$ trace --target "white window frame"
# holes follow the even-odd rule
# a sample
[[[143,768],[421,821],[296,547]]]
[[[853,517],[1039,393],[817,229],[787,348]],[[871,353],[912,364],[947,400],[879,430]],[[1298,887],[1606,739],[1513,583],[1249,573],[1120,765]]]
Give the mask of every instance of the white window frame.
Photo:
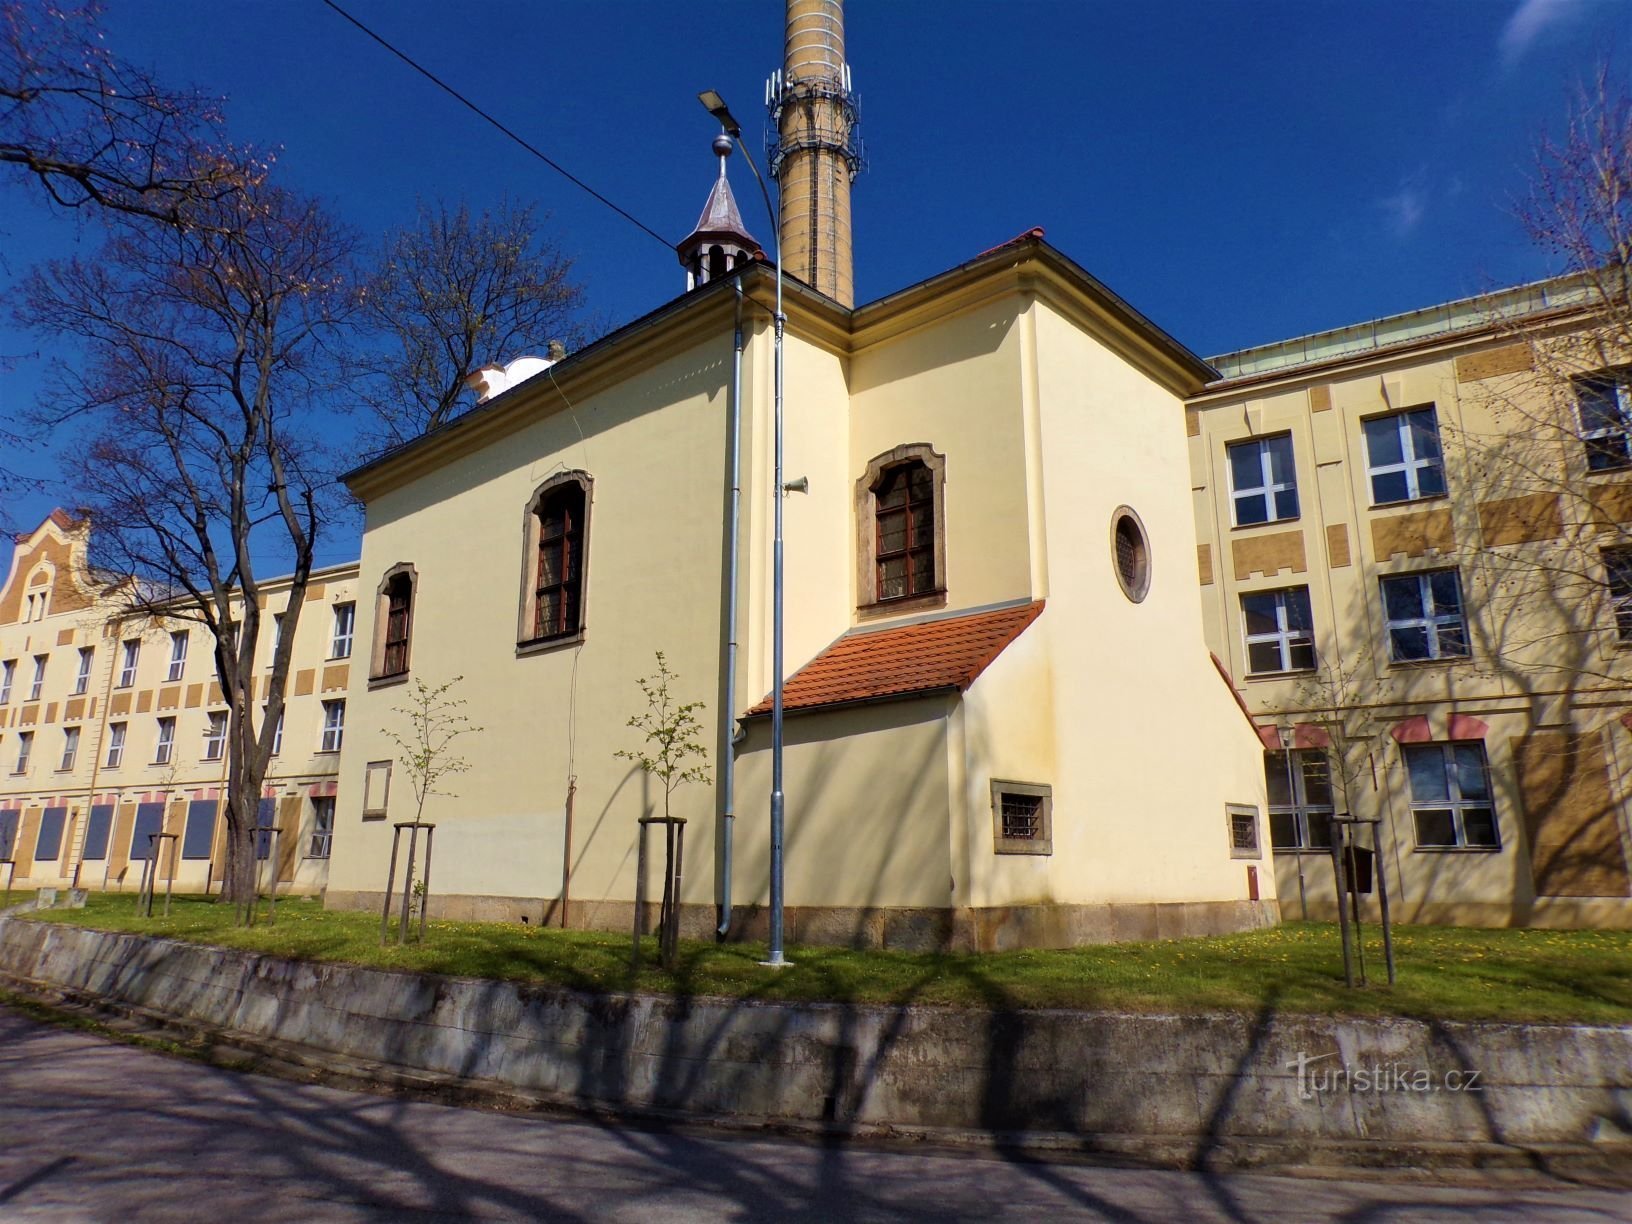
[[[1309,589],[1305,586],[1240,593],[1243,634],[1247,653],[1247,671],[1249,675],[1263,676],[1312,670],[1316,664],[1314,642],[1312,607],[1309,603]],[[1254,634],[1247,631],[1246,600],[1273,596],[1275,603],[1276,627],[1274,631]],[[1307,630],[1294,629],[1290,625],[1286,597],[1294,592],[1302,592],[1311,623]],[[1281,664],[1278,668],[1259,671],[1251,667],[1252,646],[1270,644],[1275,646]],[[1306,666],[1294,666],[1292,659],[1293,647],[1307,644],[1311,654],[1311,663]]]
[[[157,718],[157,734],[154,764],[161,765],[169,764],[173,761],[176,724],[176,718],[167,716]]]
[[[340,752],[343,741],[345,708],[346,703],[342,698],[323,702],[324,718],[319,752]]]
[[[79,650],[79,666],[76,675],[75,685],[71,695],[75,696],[84,695],[88,690],[91,672],[94,662],[94,647],[86,647]]]
[[[30,731],[19,732],[18,741],[18,755],[13,774],[22,775],[28,772],[32,750],[34,732]]]
[[[1445,486],[1443,444],[1438,445],[1439,454],[1423,458],[1416,454],[1414,434],[1410,427],[1412,418],[1426,413],[1432,422],[1434,439],[1439,443],[1436,407],[1429,405],[1408,409],[1378,417],[1369,418],[1362,423],[1362,434],[1366,437],[1368,481],[1373,505],[1392,505],[1446,495],[1443,490],[1426,494],[1421,491],[1421,472],[1436,467],[1440,472],[1440,484]],[[1366,434],[1366,427],[1381,421],[1393,421],[1399,437],[1402,460],[1396,463],[1378,464],[1372,461],[1370,439]],[[1407,486],[1407,496],[1399,499],[1379,500],[1376,489],[1376,476],[1404,473]]]
[[[63,728],[64,738],[63,752],[59,762],[58,771],[65,772],[72,771],[75,765],[81,736],[81,729],[77,726]]]
[[[183,678],[187,659],[190,635],[187,630],[171,632],[171,653],[167,671],[167,682],[177,682]]]
[[[34,702],[41,699],[49,655],[43,654],[33,656],[34,664],[34,671],[30,686],[30,694],[28,700]]]
[[[226,713],[218,711],[209,713],[203,741],[203,761],[218,761],[223,758],[225,751],[228,718]]]
[[[331,796],[318,796],[312,798],[313,818],[312,831],[307,858],[327,860],[331,857],[335,818],[336,800]],[[326,824],[323,818],[325,812],[328,814]]]
[[[119,682],[116,687],[123,689],[133,687],[136,682],[140,653],[140,639],[127,639],[122,643],[123,649]]]
[[[1309,801],[1305,769],[1306,762],[1312,758],[1319,759],[1326,771],[1328,797],[1334,796],[1330,757],[1325,749],[1272,749],[1265,752],[1266,772],[1277,767],[1272,758],[1279,755],[1289,759],[1292,804],[1269,803],[1272,853],[1329,853],[1332,834],[1331,820],[1335,813],[1335,801],[1324,804],[1314,804]],[[1288,816],[1292,818],[1296,840],[1295,844],[1284,846],[1275,845],[1273,833],[1275,816]],[[1309,822],[1311,816],[1324,816],[1327,822],[1328,840],[1326,846],[1313,843]],[[1288,770],[1288,764],[1282,763],[1279,769]]]
[[[1466,850],[1486,853],[1499,852],[1502,847],[1500,824],[1490,777],[1488,752],[1481,741],[1440,741],[1431,743],[1401,745],[1401,756],[1405,769],[1415,848],[1420,851]],[[1409,760],[1411,753],[1437,750],[1442,753],[1449,798],[1418,800],[1412,788]],[[1480,752],[1485,780],[1485,797],[1463,798],[1460,789],[1460,774],[1455,762],[1455,749],[1475,746]],[[1421,844],[1417,814],[1419,810],[1443,811],[1448,809],[1452,817],[1454,845]],[[1468,809],[1488,810],[1495,839],[1494,844],[1469,844],[1463,814]]]
[[[285,709],[281,709],[274,729],[270,755],[275,757],[281,754],[284,726]],[[263,720],[267,710],[263,705]]]
[[[122,722],[110,723],[108,751],[104,764],[104,769],[118,769],[122,763],[128,727],[128,723]]]
[[[1295,521],[1301,516],[1301,504],[1298,492],[1296,458],[1293,436],[1289,431],[1230,443],[1226,447],[1226,466],[1231,487],[1232,521],[1235,526],[1258,526],[1276,522]],[[1249,447],[1258,449],[1259,484],[1255,486],[1236,486],[1233,452]],[[1273,480],[1271,457],[1271,443],[1286,442],[1291,473],[1290,479],[1280,482]],[[1239,509],[1241,500],[1257,496],[1263,498],[1268,517],[1248,523],[1242,523]],[[1291,514],[1282,515],[1277,512],[1277,495],[1284,492],[1292,493],[1294,505]]]
[[[349,658],[352,654],[354,643],[356,615],[356,602],[344,602],[334,605],[330,658],[335,660]]]
[[[1593,472],[1621,470],[1632,465],[1632,381],[1625,370],[1607,370],[1574,378],[1573,383],[1576,399],[1576,410],[1581,440],[1586,450],[1588,470]],[[1589,428],[1584,412],[1584,389],[1589,385],[1603,387],[1609,391],[1613,399],[1613,409],[1619,424]],[[1617,461],[1603,464],[1594,464],[1594,455],[1608,455],[1612,449],[1603,444],[1612,439],[1619,440],[1614,448]]]
[[[1452,568],[1382,576],[1379,580],[1379,587],[1389,659],[1393,663],[1410,663],[1469,658],[1471,653],[1466,613],[1466,599],[1461,585],[1459,569]],[[1401,583],[1414,580],[1418,586],[1418,605],[1422,615],[1396,620],[1390,618],[1386,588],[1389,583]],[[1455,615],[1432,612],[1431,582],[1433,575],[1450,572],[1455,578],[1457,590],[1457,610]],[[1396,657],[1394,634],[1396,628],[1403,629],[1425,628],[1429,651],[1427,656],[1408,658]],[[1463,644],[1462,652],[1446,653],[1441,650],[1439,632],[1440,628],[1453,624],[1458,627]]]
[[[281,645],[284,628],[284,621],[285,613],[273,613],[273,633],[271,639],[271,649],[266,666],[270,668],[274,667],[278,651]]]
[[[10,702],[15,674],[16,659],[0,661],[0,706]]]

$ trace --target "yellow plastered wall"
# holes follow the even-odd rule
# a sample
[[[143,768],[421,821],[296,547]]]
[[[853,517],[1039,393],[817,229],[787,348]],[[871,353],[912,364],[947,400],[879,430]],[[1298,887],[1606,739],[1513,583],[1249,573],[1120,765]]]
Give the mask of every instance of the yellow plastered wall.
[[[361,820],[365,764],[400,756],[386,729],[408,730],[401,708],[411,703],[416,680],[434,687],[463,676],[450,695],[469,700],[464,712],[482,730],[457,742],[470,770],[447,780],[456,797],[430,797],[423,816],[437,824],[432,892],[553,899],[561,892],[568,778],[576,777],[571,895],[575,904],[633,897],[638,819],[660,811],[660,798],[615,750],[641,746],[627,720],[645,708],[635,680],[655,671],[654,652],[661,649],[680,678],[676,699],[705,701],[703,743],[714,744],[724,646],[721,606],[729,474],[726,468],[731,333],[728,321],[719,333],[567,408],[547,375],[534,379],[524,392],[538,399],[537,417],[516,432],[374,499],[368,507],[359,585],[371,593],[383,572],[402,561],[417,568],[410,676],[406,682],[370,688],[363,665],[354,670],[330,889],[375,892],[384,887],[392,824],[415,816],[413,789],[400,761],[394,764],[387,820]],[[517,655],[516,630],[523,566],[522,518],[535,489],[553,474],[571,468],[592,475],[583,643]],[[677,792],[676,813],[690,819],[684,901],[711,903],[716,886],[709,865],[714,837],[712,786],[692,785]],[[358,661],[371,658],[374,617],[360,609]]]

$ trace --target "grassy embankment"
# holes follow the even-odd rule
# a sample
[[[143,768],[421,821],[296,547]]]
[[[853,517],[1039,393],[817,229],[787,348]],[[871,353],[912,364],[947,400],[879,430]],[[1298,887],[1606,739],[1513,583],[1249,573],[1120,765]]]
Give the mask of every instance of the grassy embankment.
[[[171,918],[137,916],[134,897],[93,894],[86,909],[43,912],[40,919],[247,949],[293,958],[561,985],[597,992],[630,990],[765,999],[929,1004],[993,1008],[1071,1007],[1155,1011],[1231,1010],[1404,1015],[1424,1018],[1632,1023],[1632,932],[1513,930],[1417,927],[1397,928],[1398,985],[1349,991],[1343,986],[1337,928],[1305,922],[1235,936],[981,955],[920,954],[805,947],[789,949],[794,966],[775,973],[757,966],[763,946],[682,943],[679,970],[672,976],[655,967],[655,940],[644,940],[641,969],[632,972],[629,935],[541,930],[520,925],[431,922],[424,943],[380,948],[378,914],[326,911],[310,900],[280,901],[273,922],[235,928],[232,908],[196,898],[176,897]],[[1366,928],[1366,962],[1374,983],[1384,977],[1380,933]]]

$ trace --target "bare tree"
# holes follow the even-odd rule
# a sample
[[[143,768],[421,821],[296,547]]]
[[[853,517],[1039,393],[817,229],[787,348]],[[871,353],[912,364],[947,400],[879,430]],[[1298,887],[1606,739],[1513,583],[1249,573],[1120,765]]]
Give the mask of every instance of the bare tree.
[[[351,241],[312,200],[260,184],[196,205],[185,223],[166,227],[130,219],[115,222],[112,237],[93,260],[59,260],[28,277],[19,317],[43,333],[78,341],[83,359],[62,363],[40,411],[45,425],[75,428],[74,444],[103,562],[136,578],[128,587],[130,614],[197,619],[211,635],[216,673],[229,708],[225,895],[239,902],[248,921],[254,897],[254,829],[258,802],[283,704],[293,642],[332,483],[325,475],[313,423],[325,403],[318,358],[355,296],[350,277]],[[257,710],[255,657],[264,608],[259,563],[271,560],[290,573],[284,624]]]
[[[416,226],[389,234],[377,269],[364,286],[359,323],[370,334],[371,348],[357,356],[352,388],[379,423],[383,444],[401,443],[442,425],[459,411],[467,377],[483,364],[511,359],[523,348],[542,349],[548,340],[575,341],[580,335],[574,319],[583,302],[583,290],[570,279],[571,261],[542,236],[534,206],[503,203],[474,217],[467,206],[420,205]]]
[[[95,208],[177,224],[197,205],[217,202],[264,174],[265,166],[225,141],[221,111],[215,101],[190,90],[175,90],[160,84],[147,72],[120,59],[105,47],[99,27],[102,6],[92,1],[64,6],[7,0],[0,4],[0,162],[35,182],[53,204],[70,209]]]

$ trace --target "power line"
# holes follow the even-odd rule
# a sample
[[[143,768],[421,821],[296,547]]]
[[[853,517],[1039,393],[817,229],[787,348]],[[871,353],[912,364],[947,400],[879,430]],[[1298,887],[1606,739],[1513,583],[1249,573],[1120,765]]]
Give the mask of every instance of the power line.
[[[332,0],[322,0],[325,5],[396,57],[437,86],[551,168],[672,251],[676,245],[556,162],[514,131],[375,32]]]

